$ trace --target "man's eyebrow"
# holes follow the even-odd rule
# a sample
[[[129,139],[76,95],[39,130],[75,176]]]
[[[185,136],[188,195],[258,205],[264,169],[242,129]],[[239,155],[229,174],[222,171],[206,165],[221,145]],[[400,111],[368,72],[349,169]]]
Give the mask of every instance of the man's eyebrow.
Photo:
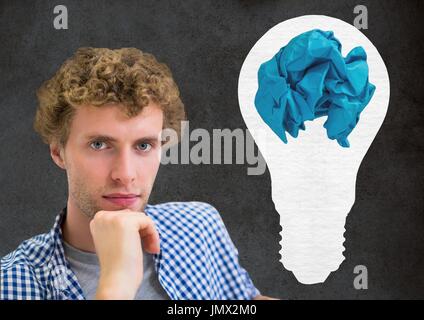
[[[85,137],[85,139],[91,141],[96,140],[100,140],[106,142],[115,142],[119,141],[115,138],[110,136],[98,134],[92,134],[94,135],[89,135]],[[141,137],[135,140],[135,142],[145,141],[150,142],[152,142],[160,140],[159,136],[144,136],[146,137]]]

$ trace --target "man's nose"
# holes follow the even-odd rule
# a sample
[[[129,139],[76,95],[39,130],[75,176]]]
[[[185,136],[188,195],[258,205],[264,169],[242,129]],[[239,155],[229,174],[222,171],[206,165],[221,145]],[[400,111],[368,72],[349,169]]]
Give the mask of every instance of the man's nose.
[[[119,181],[122,185],[127,185],[131,183],[135,180],[136,176],[136,163],[132,156],[130,151],[121,151],[117,156],[115,160],[111,175],[114,181]]]

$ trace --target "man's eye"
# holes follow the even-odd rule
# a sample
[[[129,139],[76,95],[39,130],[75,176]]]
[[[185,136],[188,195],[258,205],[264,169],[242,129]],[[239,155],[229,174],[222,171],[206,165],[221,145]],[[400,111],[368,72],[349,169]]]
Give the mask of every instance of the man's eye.
[[[104,142],[100,141],[95,141],[90,144],[90,147],[96,150],[100,150],[105,149],[103,148],[107,145]]]
[[[151,144],[147,143],[142,143],[138,144],[138,146],[139,150],[144,151],[149,151],[151,148],[152,147]]]

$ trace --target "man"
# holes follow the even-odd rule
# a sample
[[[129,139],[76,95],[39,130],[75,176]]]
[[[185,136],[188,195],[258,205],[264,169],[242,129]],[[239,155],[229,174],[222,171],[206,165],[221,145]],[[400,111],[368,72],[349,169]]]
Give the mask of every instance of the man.
[[[1,259],[1,299],[266,299],[253,284],[248,274],[239,264],[237,250],[232,242],[217,210],[209,204],[198,202],[177,202],[149,205],[148,200],[159,167],[162,148],[161,132],[165,128],[175,130],[181,137],[181,120],[185,119],[184,106],[180,99],[178,89],[167,66],[158,62],[153,56],[132,48],[112,50],[101,48],[81,48],[63,64],[53,78],[45,82],[37,93],[39,104],[34,124],[35,129],[49,146],[52,159],[58,166],[66,171],[68,182],[68,196],[67,205],[58,216],[51,231],[25,241],[14,251]]]

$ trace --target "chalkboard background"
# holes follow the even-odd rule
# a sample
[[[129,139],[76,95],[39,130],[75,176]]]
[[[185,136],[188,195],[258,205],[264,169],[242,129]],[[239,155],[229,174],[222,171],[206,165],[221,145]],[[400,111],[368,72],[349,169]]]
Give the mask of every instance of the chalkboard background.
[[[279,217],[271,199],[269,171],[259,176],[247,176],[247,165],[167,165],[160,168],[150,203],[197,200],[208,202],[218,208],[240,255],[240,261],[262,294],[285,299],[355,299],[424,298],[424,125],[424,84],[423,80],[424,34],[424,1],[312,1],[285,0],[281,1],[187,1],[0,1],[0,147],[0,257],[10,252],[22,241],[34,235],[48,231],[56,215],[66,202],[67,183],[65,173],[55,166],[49,156],[48,148],[33,131],[32,124],[36,106],[35,90],[56,71],[60,64],[78,48],[84,46],[119,48],[134,47],[153,54],[161,61],[169,65],[179,86],[192,128],[204,128],[210,131],[214,128],[246,128],[238,107],[237,90],[239,70],[249,50],[266,31],[280,22],[297,16],[313,14],[329,15],[353,24],[355,5],[362,4],[368,7],[368,30],[361,30],[377,47],[387,66],[391,83],[391,100],[385,121],[364,159],[358,173],[355,203],[346,221],[345,262],[322,284],[302,285],[279,263]],[[54,30],[54,7],[59,4],[67,6],[69,18],[69,30]],[[355,265],[365,265],[369,270],[368,290],[356,290],[353,285]]]

